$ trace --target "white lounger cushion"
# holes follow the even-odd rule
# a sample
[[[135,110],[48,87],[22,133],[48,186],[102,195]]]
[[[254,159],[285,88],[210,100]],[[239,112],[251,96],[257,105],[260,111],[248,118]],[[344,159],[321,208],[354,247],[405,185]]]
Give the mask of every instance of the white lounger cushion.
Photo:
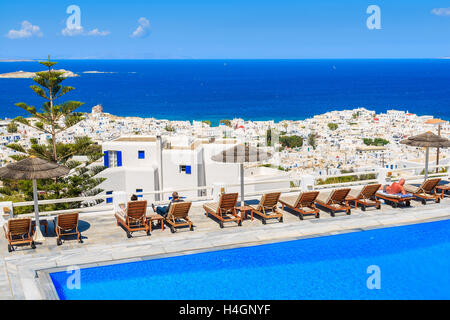
[[[301,194],[297,196],[295,195],[281,197],[280,200],[281,201],[289,205],[290,206],[295,208],[298,204]]]
[[[211,211],[215,213],[219,213],[218,212],[219,203],[217,202],[215,203],[206,203],[202,206],[205,208],[206,208]]]
[[[348,195],[348,197],[360,198],[362,190],[364,189],[362,188],[354,188],[354,189],[352,188]]]
[[[326,192],[320,192],[316,199],[316,200],[325,204],[328,204],[330,200],[332,195],[335,192],[331,192],[330,191]]]
[[[414,193],[421,193],[422,191],[421,187],[408,184],[406,184],[405,183],[404,188],[407,192]]]

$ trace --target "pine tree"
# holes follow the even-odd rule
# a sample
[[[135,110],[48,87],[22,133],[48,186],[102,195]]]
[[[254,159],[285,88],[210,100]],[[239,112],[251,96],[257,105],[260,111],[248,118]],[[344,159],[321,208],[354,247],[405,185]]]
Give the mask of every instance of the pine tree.
[[[12,159],[18,161],[29,156],[35,156],[49,161],[53,161],[68,166],[72,171],[68,176],[55,179],[38,180],[38,189],[44,193],[39,195],[39,199],[50,199],[71,198],[83,196],[93,196],[103,191],[96,188],[105,179],[94,177],[100,172],[106,168],[102,165],[95,165],[96,160],[103,156],[101,146],[94,144],[89,137],[76,137],[74,143],[65,143],[56,141],[58,134],[66,130],[84,119],[83,115],[74,111],[81,106],[83,102],[73,101],[65,102],[59,105],[55,104],[55,100],[73,90],[74,87],[62,86],[61,82],[65,79],[62,72],[53,71],[51,67],[57,63],[53,62],[49,60],[40,63],[48,67],[49,71],[38,72],[34,80],[38,85],[31,85],[32,90],[41,97],[47,100],[43,105],[42,110],[38,112],[34,106],[30,106],[22,102],[15,104],[30,113],[33,118],[27,119],[19,117],[14,120],[39,131],[52,135],[50,140],[41,145],[36,138],[30,139],[31,147],[26,150],[21,144],[15,143],[6,146],[19,153],[11,156]],[[17,181],[3,180],[3,186],[0,190],[0,201],[29,201],[33,199],[31,181]],[[100,202],[95,200],[93,203],[74,202],[40,206],[42,211],[78,208],[82,206],[88,206]],[[17,214],[30,212],[32,208],[20,207],[15,210]],[[71,159],[75,156],[87,156],[87,161],[83,163]]]
[[[37,84],[29,87],[38,95],[48,101],[43,103],[41,111],[37,111],[35,107],[22,102],[16,103],[15,105],[25,110],[33,116],[37,121],[33,122],[23,117],[18,117],[14,120],[25,125],[33,128],[41,132],[51,134],[52,154],[51,160],[55,162],[59,161],[57,149],[57,135],[71,127],[84,119],[83,114],[78,112],[73,112],[85,103],[77,101],[67,101],[58,105],[54,101],[75,89],[73,87],[60,85],[66,78],[62,76],[63,72],[51,70],[57,62],[52,62],[49,55],[48,61],[38,62],[47,67],[49,71],[37,72],[33,79]]]

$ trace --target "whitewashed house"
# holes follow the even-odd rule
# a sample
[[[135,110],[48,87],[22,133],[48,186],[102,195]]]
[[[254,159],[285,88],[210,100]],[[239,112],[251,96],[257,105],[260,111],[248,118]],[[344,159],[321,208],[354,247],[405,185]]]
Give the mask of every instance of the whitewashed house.
[[[234,139],[199,139],[183,136],[162,137],[148,136],[132,136],[130,137],[122,137],[112,141],[103,143],[104,164],[107,168],[97,176],[107,178],[99,187],[107,194],[111,194],[115,191],[124,191],[128,194],[136,194],[140,197],[142,193],[160,190],[181,190],[180,194],[188,198],[206,195],[203,190],[183,191],[187,189],[198,188],[204,186],[215,186],[239,184],[239,164],[220,163],[212,161],[211,157],[224,150],[230,148],[239,142]],[[255,184],[246,188],[246,192],[250,192],[280,188],[289,187],[289,181],[281,183],[259,183],[259,181],[278,180],[287,177],[287,173],[282,171],[270,168],[248,168],[244,174],[247,182]],[[145,195],[148,200],[168,200],[170,195],[165,193],[162,199],[157,196]],[[233,186],[226,189],[227,192],[235,192],[239,191],[239,186]]]

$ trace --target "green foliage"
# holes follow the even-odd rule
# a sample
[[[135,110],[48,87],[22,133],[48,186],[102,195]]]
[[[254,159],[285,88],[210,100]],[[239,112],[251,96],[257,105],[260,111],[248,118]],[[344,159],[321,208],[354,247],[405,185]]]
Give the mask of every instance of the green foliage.
[[[376,179],[376,175],[375,173],[371,174],[364,174],[358,175],[356,172],[355,174],[341,177],[331,177],[324,180],[322,179],[318,179],[317,184],[320,185],[333,184],[350,182],[359,181],[372,180]],[[342,173],[352,173],[350,172],[344,172],[344,169]]]
[[[371,138],[364,138],[363,141],[364,144],[368,146],[384,146],[390,143],[388,142],[390,141],[381,138],[369,139]]]
[[[308,135],[308,139],[307,140],[309,145],[315,150],[317,146],[316,135],[315,133],[312,133]]]
[[[58,199],[85,196],[92,196],[104,191],[95,187],[103,182],[105,178],[94,178],[95,174],[103,169],[102,167],[95,170],[82,166],[74,170],[77,174],[72,174],[66,177],[54,179],[37,180],[37,185],[40,192],[38,198],[41,200]],[[32,201],[33,197],[32,185],[31,181],[19,181],[3,180],[4,185],[0,190],[0,201],[11,201],[15,202]],[[66,203],[43,205],[38,206],[41,212],[59,210],[73,209],[88,206],[90,205],[79,202],[72,202]],[[34,210],[31,205],[24,207],[18,207],[14,209],[14,214],[30,213]],[[101,203],[102,199],[94,203]]]
[[[173,132],[176,130],[170,125],[166,125],[165,130],[169,132]]]
[[[50,69],[44,72],[38,72],[34,80],[39,85],[32,85],[31,89],[39,96],[47,100],[43,104],[42,111],[37,111],[35,107],[22,103],[15,104],[30,113],[34,119],[27,119],[23,117],[18,117],[14,120],[42,132],[50,134],[51,138],[44,144],[39,144],[38,139],[34,138],[30,139],[31,147],[27,149],[17,143],[6,146],[20,153],[10,157],[17,161],[30,156],[34,156],[65,165],[71,169],[70,173],[64,177],[53,179],[38,180],[39,200],[92,196],[103,191],[96,187],[105,180],[101,178],[94,178],[99,173],[106,168],[102,166],[94,166],[94,162],[103,156],[101,146],[94,144],[89,137],[76,137],[73,143],[61,143],[56,140],[58,133],[62,132],[82,120],[84,115],[74,111],[84,103],[73,101],[68,101],[58,105],[53,104],[54,100],[73,90],[73,87],[62,87],[61,82],[65,79],[60,72],[51,71],[51,67],[56,63],[49,60],[41,63]],[[3,180],[3,186],[0,190],[0,201],[33,201],[32,181],[19,181]],[[39,206],[41,211],[48,211],[79,208],[90,204],[75,202]],[[14,213],[28,213],[32,211],[32,207],[18,207]],[[82,163],[73,160],[73,156],[87,156],[87,163]],[[94,201],[93,205],[99,203],[103,200]]]
[[[201,122],[209,126],[210,128],[211,126],[211,121],[207,120],[204,120]]]
[[[10,133],[17,133],[18,129],[18,125],[13,121],[11,121],[7,126],[7,132]]]
[[[95,188],[105,179],[94,177],[106,168],[102,166],[91,165],[102,156],[101,146],[96,145],[87,137],[75,138],[75,143],[69,144],[56,143],[59,161],[74,171],[67,176],[55,179],[38,180],[39,199],[57,199],[96,195],[104,190]],[[33,201],[32,185],[30,180],[23,181],[3,180],[3,188],[0,188],[0,201]],[[24,153],[23,158],[33,155],[46,159],[52,158],[52,144],[48,143],[45,145],[32,144],[31,148],[26,150],[19,146],[15,145],[9,145],[7,147],[21,149]],[[65,203],[39,206],[40,211],[48,211],[70,209],[78,208],[87,205],[80,202],[74,202],[72,203]],[[27,213],[32,212],[32,207],[20,207],[14,210],[16,214]],[[87,156],[88,162],[83,164],[77,161],[72,160],[74,155],[81,156]],[[102,202],[96,201],[95,204]]]
[[[272,130],[270,129],[269,128],[266,132],[266,142],[267,146],[272,146]]]
[[[24,196],[19,194],[5,194],[3,188],[0,188],[0,194],[4,194],[0,197],[0,201],[23,202],[26,201]],[[22,207],[18,207],[14,208],[14,215],[20,214],[29,213],[33,211],[33,207],[31,206],[24,206]]]
[[[333,131],[337,129],[338,128],[338,124],[334,123],[328,123],[328,128]]]
[[[81,155],[88,156],[89,162],[93,162],[103,156],[101,146],[93,144],[92,140],[88,137],[76,137],[74,143],[66,144],[68,143],[59,143],[53,144],[50,139],[46,144],[38,144],[36,139],[31,139],[31,145],[30,149],[26,150],[20,145],[14,144],[7,145],[7,147],[22,153],[28,154],[30,156],[35,156],[48,161],[52,161],[53,157],[53,147],[56,146],[56,150],[58,157],[60,163],[66,165],[71,158],[76,155]]]
[[[231,126],[231,121],[227,119],[222,119],[224,120],[220,120],[219,125],[222,124],[227,125],[225,126],[231,127],[232,125]]]
[[[435,169],[430,169],[428,170],[428,174],[436,174],[434,173],[441,174],[445,174],[447,173],[447,169],[446,167],[442,167],[437,170]],[[422,169],[420,175],[424,175],[425,173],[425,169]]]
[[[260,166],[260,167],[275,168],[281,171],[289,171],[289,169],[286,169],[281,166],[276,166],[269,164],[263,164],[261,165]]]
[[[7,145],[7,147],[15,151],[23,153],[26,153],[26,150],[21,145],[16,143],[12,143],[12,144]]]
[[[38,96],[46,100],[39,111],[34,106],[21,102],[14,104],[27,112],[37,121],[31,121],[23,117],[18,117],[14,120],[39,131],[52,135],[53,144],[52,155],[52,161],[58,162],[56,147],[56,135],[84,119],[83,113],[74,112],[84,103],[77,101],[67,101],[60,104],[55,104],[55,100],[75,89],[73,87],[60,85],[64,81],[63,72],[54,71],[50,68],[57,62],[51,62],[49,57],[48,61],[38,63],[48,67],[48,71],[38,72],[33,79],[37,84],[29,86]]]
[[[291,135],[293,136],[280,136],[280,142],[283,147],[287,147],[291,148],[302,147],[303,145],[303,138],[299,136],[295,135]]]

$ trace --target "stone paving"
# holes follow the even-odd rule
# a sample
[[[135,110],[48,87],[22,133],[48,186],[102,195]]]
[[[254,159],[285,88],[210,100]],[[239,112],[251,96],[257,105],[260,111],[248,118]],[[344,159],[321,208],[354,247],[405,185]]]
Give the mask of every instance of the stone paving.
[[[383,205],[381,211],[371,207],[365,212],[359,209],[353,209],[350,216],[342,213],[333,218],[326,212],[322,211],[319,219],[307,215],[302,222],[292,211],[284,211],[284,222],[280,223],[276,220],[268,220],[266,226],[257,218],[245,220],[240,228],[235,222],[226,224],[224,229],[220,229],[217,221],[205,217],[201,203],[194,203],[191,209],[190,216],[195,226],[195,231],[190,231],[186,228],[181,228],[173,235],[168,228],[154,228],[149,237],[143,232],[135,232],[132,238],[128,239],[124,230],[117,226],[112,213],[87,213],[81,215],[79,227],[85,242],[81,244],[74,240],[66,240],[61,246],[57,246],[52,223],[49,223],[49,233],[44,244],[38,244],[35,250],[27,246],[17,248],[14,252],[8,253],[6,239],[2,236],[0,242],[0,299],[36,299],[55,298],[49,284],[37,276],[39,270],[76,265],[95,265],[132,259],[137,260],[177,254],[185,254],[214,249],[251,245],[315,236],[365,230],[375,228],[422,222],[450,218],[450,197],[437,204],[430,202],[424,206],[418,201],[413,201],[411,207],[394,209],[387,205]]]

